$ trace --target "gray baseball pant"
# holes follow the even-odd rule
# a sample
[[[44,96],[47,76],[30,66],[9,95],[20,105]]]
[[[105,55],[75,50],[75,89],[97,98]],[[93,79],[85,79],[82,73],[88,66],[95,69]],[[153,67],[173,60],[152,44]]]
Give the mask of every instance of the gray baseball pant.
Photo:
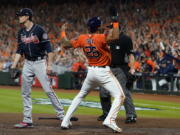
[[[124,101],[124,105],[126,113],[126,117],[138,116],[136,114],[135,107],[133,103],[133,101],[130,90],[126,87],[127,79],[127,78],[124,72],[121,68],[117,67],[118,68],[111,68],[111,70],[116,77],[120,83],[124,92],[124,93],[126,97]],[[100,97],[104,98],[102,97],[106,98],[110,97],[110,96],[109,92],[105,90],[105,89],[101,87],[100,90]]]
[[[23,105],[24,109],[23,114],[24,115],[23,122],[30,123],[32,123],[32,104],[31,93],[31,89],[35,75],[37,77],[41,84],[46,94],[49,98],[57,114],[57,118],[58,117],[61,119],[63,119],[64,115],[64,110],[62,105],[59,101],[56,95],[51,86],[50,81],[47,75],[46,67],[46,61],[45,59],[43,60],[33,61],[25,60],[25,61],[22,72],[22,84],[21,93],[23,101]]]

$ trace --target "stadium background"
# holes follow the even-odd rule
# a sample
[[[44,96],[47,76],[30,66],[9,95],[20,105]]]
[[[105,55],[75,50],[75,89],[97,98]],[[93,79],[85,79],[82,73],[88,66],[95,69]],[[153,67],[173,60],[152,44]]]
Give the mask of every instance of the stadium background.
[[[53,84],[59,83],[55,86],[59,97],[72,99],[80,88],[81,84],[86,72],[87,63],[82,51],[78,49],[65,51],[63,48],[60,48],[60,27],[65,22],[69,22],[68,35],[70,38],[79,33],[87,33],[86,22],[90,17],[99,16],[102,18],[104,24],[110,22],[109,13],[109,7],[113,4],[117,7],[119,14],[119,20],[122,30],[126,32],[133,40],[136,62],[135,66],[137,73],[137,80],[134,84],[133,95],[136,106],[148,107],[158,109],[153,111],[138,111],[138,123],[133,125],[125,125],[121,122],[124,117],[124,111],[121,112],[119,122],[125,130],[125,134],[157,134],[158,131],[162,134],[179,134],[180,125],[179,120],[180,105],[179,96],[171,96],[180,94],[179,70],[179,65],[175,58],[179,60],[180,56],[180,9],[178,8],[180,4],[179,0],[115,0],[111,1],[105,0],[58,0],[27,0],[0,0],[0,52],[0,85],[2,85],[0,88],[1,101],[0,106],[0,134],[29,134],[24,130],[18,131],[12,128],[13,124],[20,120],[22,109],[19,84],[20,78],[14,80],[10,79],[9,70],[13,60],[17,44],[16,41],[16,33],[20,27],[15,16],[16,11],[23,7],[30,7],[34,12],[33,21],[43,25],[48,32],[51,42],[55,51],[53,70],[58,75],[53,77]],[[73,123],[74,127],[70,132],[62,132],[58,126],[58,121],[51,120],[39,121],[37,116],[54,116],[52,107],[44,105],[34,105],[34,118],[38,128],[31,130],[34,134],[56,134],[60,133],[65,134],[73,134],[73,132],[77,134],[111,134],[108,130],[103,128],[99,122],[96,122],[96,117],[100,114],[100,110],[86,107],[80,107],[76,114],[80,119],[78,123]],[[41,97],[46,98],[40,88],[33,88],[33,98]],[[97,89],[85,100],[99,102]],[[164,46],[167,55],[164,55],[161,44]],[[23,64],[23,60],[18,66],[21,70]],[[153,95],[143,94],[145,93],[153,93]],[[158,94],[167,94],[165,95],[156,95]],[[85,118],[88,122],[84,121]]]

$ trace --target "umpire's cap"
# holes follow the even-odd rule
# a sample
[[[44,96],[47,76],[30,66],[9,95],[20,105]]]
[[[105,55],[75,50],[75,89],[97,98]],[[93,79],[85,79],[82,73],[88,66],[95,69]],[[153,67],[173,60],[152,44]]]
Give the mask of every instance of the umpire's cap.
[[[30,8],[25,8],[21,9],[21,10],[16,12],[16,16],[29,16],[29,20],[32,20],[33,12]]]
[[[87,23],[87,25],[89,28],[90,32],[92,32],[92,33],[97,31],[98,27],[100,27],[102,22],[101,21],[100,17],[94,17],[90,19],[89,19]]]

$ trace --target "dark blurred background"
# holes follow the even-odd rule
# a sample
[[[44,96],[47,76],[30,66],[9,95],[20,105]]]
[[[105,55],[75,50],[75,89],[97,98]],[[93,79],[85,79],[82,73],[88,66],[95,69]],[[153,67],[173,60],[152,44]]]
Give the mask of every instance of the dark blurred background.
[[[104,24],[111,22],[109,12],[109,8],[112,6],[116,7],[119,14],[118,20],[121,26],[121,30],[131,37],[133,41],[134,53],[136,60],[135,67],[137,72],[143,73],[164,74],[180,74],[180,66],[179,62],[180,56],[180,0],[0,0],[0,70],[7,73],[14,57],[17,45],[16,38],[19,27],[18,20],[15,16],[15,13],[22,8],[27,7],[32,8],[33,12],[34,12],[33,21],[43,26],[48,32],[52,45],[55,51],[53,70],[59,74],[62,74],[66,72],[72,72],[85,71],[87,66],[86,59],[81,49],[69,50],[64,50],[61,46],[60,27],[65,22],[69,22],[68,35],[70,38],[82,33],[87,33],[86,23],[89,18],[96,16],[100,16]],[[179,79],[174,79],[176,84],[175,83],[176,91],[180,90],[177,85]],[[169,83],[168,78],[164,78],[167,85]],[[22,63],[19,63],[19,68],[22,68]]]

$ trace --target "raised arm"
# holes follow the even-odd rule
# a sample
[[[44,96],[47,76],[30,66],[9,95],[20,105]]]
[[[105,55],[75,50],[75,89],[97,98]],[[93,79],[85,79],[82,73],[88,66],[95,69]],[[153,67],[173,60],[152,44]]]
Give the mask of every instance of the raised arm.
[[[113,28],[109,30],[108,34],[106,38],[106,41],[109,42],[113,40],[115,40],[119,39],[120,29],[119,31],[119,26],[118,22],[115,22],[111,25],[113,25]]]
[[[67,23],[66,23],[62,25],[61,30],[61,42],[62,46],[66,49],[67,48],[71,48],[72,46],[69,39],[67,38],[66,33]]]

